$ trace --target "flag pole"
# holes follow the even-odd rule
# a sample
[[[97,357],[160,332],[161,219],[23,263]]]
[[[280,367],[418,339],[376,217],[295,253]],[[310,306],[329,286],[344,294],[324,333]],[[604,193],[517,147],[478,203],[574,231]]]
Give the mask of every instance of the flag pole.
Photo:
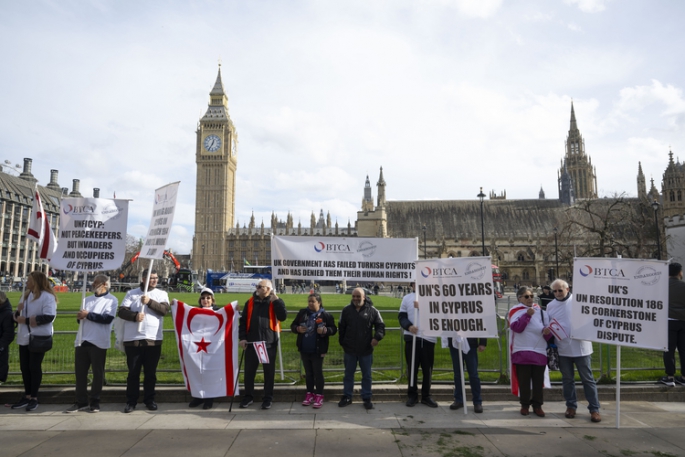
[[[83,274],[82,301],[80,309],[81,311],[85,309],[86,289],[87,276],[87,272],[84,270]],[[81,318],[79,321],[79,326],[77,335],[76,342],[77,347],[80,347],[82,343],[83,324],[83,320]]]
[[[231,412],[234,401],[235,395],[238,385],[241,367],[242,367],[243,360],[246,349],[243,349],[240,359],[239,364],[238,371],[235,382],[233,393],[232,397],[231,395],[231,400],[229,408],[229,412]]]
[[[150,259],[150,263],[148,269],[147,276],[144,285],[143,295],[147,295],[150,278],[154,259]],[[141,332],[143,327],[144,321],[145,320],[138,322],[138,332]],[[141,308],[141,312],[145,313],[145,306],[141,301],[142,306]]]
[[[463,403],[464,415],[467,415],[466,397],[465,384],[465,368],[463,362],[463,338],[465,337],[460,337],[458,350],[459,356],[459,363],[461,375],[460,384],[461,384],[462,398],[464,401]]]
[[[409,385],[414,386],[415,361],[416,347],[416,341],[417,337],[415,333],[412,336],[412,352],[411,356],[410,379]],[[418,309],[414,307],[414,326],[418,325],[417,324],[418,316]]]

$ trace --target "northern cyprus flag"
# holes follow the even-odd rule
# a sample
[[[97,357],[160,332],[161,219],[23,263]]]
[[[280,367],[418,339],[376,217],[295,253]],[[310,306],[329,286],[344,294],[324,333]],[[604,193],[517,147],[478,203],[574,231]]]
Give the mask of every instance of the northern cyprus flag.
[[[239,314],[237,310],[238,302],[234,301],[217,311],[211,309],[192,306],[173,299],[172,312],[181,366],[187,388],[195,398],[212,398],[238,395],[238,390],[234,391],[239,368],[238,357],[238,336]]]

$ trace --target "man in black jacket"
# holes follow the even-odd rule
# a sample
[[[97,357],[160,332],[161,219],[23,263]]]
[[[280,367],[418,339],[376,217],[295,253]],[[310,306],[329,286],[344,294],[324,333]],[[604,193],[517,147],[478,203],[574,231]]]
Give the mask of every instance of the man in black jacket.
[[[253,344],[247,344],[257,342],[265,342],[269,363],[262,365],[264,376],[264,390],[261,409],[270,409],[272,404],[275,375],[275,366],[280,330],[280,322],[286,320],[287,314],[284,302],[274,293],[271,281],[263,280],[258,283],[256,292],[246,303],[239,320],[239,332],[240,346],[245,350],[244,393],[240,404],[240,408],[246,408],[253,403],[254,381],[259,362],[258,356]]]
[[[668,332],[668,350],[663,353],[666,376],[662,377],[659,382],[668,386],[685,385],[685,282],[683,282],[683,272],[682,265],[676,262],[669,264]],[[679,353],[681,374],[680,376],[676,376],[675,351],[677,347]]]
[[[379,312],[372,304],[371,300],[365,296],[363,289],[357,288],[353,290],[351,303],[342,310],[338,328],[339,336],[339,341],[344,351],[344,360],[345,372],[343,381],[344,385],[344,394],[339,403],[340,408],[352,404],[352,397],[354,385],[354,375],[358,363],[362,374],[361,396],[366,409],[374,409],[371,401],[372,391],[372,377],[371,368],[373,360],[373,349],[384,336],[385,330],[385,325]]]
[[[13,341],[15,336],[14,325],[14,321],[12,315],[12,307],[4,292],[0,292],[0,383],[6,382],[9,370],[9,344]]]

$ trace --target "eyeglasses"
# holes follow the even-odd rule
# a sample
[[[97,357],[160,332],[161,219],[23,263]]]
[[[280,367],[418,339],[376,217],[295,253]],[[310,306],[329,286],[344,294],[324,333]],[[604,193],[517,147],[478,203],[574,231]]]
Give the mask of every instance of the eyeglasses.
[[[523,295],[522,298],[527,299],[534,298],[534,296],[532,295]]]
[[[269,287],[267,286],[260,285],[256,286],[256,288],[257,290],[262,289],[266,289]]]
[[[557,289],[559,290],[553,290],[554,293],[561,293],[566,291],[562,289]]]

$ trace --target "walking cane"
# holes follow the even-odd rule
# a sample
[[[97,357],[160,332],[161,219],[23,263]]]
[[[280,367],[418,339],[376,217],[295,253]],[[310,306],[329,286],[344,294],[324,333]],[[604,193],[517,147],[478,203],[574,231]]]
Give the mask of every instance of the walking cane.
[[[245,352],[246,349],[244,349],[241,355],[239,363],[239,368],[238,373],[236,377],[233,393],[232,397],[231,395],[231,400],[229,408],[229,412],[231,412],[235,396],[235,394],[238,385],[240,372],[242,365]]]

